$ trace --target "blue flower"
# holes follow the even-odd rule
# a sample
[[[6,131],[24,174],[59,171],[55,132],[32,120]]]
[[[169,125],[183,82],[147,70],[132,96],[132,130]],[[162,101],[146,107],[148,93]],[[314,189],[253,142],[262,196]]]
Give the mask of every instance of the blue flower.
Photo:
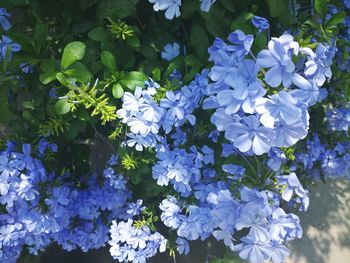
[[[247,113],[254,113],[254,102],[256,98],[263,96],[266,92],[262,85],[261,81],[257,79],[257,74],[260,68],[251,60],[246,59],[238,63],[237,69],[232,71],[225,79],[226,84],[233,88],[233,89],[219,91],[217,95],[217,101],[220,106],[226,107],[225,111],[228,114],[235,113],[242,107],[243,111]]]
[[[0,8],[0,23],[1,27],[5,30],[9,30],[11,27],[11,25],[8,19],[11,15],[9,14],[5,8]]]
[[[261,32],[264,31],[268,29],[269,29],[270,26],[268,20],[265,18],[258,16],[254,16],[251,21],[254,27],[258,29],[260,33]]]
[[[227,38],[229,42],[233,44],[228,46],[228,51],[233,52],[236,56],[237,58],[241,58],[245,55],[249,53],[250,50],[253,43],[254,39],[252,35],[246,35],[240,30],[236,30],[230,34]]]
[[[58,98],[57,91],[58,90],[54,87],[52,87],[49,91],[49,97],[54,99]]]
[[[164,51],[161,52],[161,57],[166,60],[169,61],[170,61],[178,56],[179,56],[180,52],[180,47],[178,43],[174,43],[172,44],[169,43],[164,47]]]
[[[242,179],[243,176],[245,172],[245,168],[239,165],[231,164],[225,164],[221,166],[223,171],[232,175],[234,176],[230,176],[227,178],[234,180],[238,180]]]
[[[166,248],[166,239],[162,235],[157,232],[151,234],[151,230],[147,226],[143,226],[138,229],[133,226],[133,222],[130,218],[127,222],[121,222],[117,223],[115,220],[112,222],[112,226],[110,230],[111,235],[111,239],[108,243],[111,245],[110,252],[113,258],[122,261],[130,261],[134,262],[145,263],[147,259],[153,256],[159,251],[164,252]]]
[[[172,229],[177,229],[184,217],[180,214],[181,210],[181,209],[177,203],[177,199],[175,197],[169,196],[168,198],[163,200],[159,206],[160,209],[162,210],[161,219],[164,224]]]
[[[200,5],[201,10],[205,12],[209,12],[209,11],[211,7],[216,1],[217,0],[200,0],[201,2],[201,7]]]
[[[0,40],[0,62],[4,60],[5,59],[11,60],[12,58],[12,52],[17,52],[21,50],[21,46],[19,44],[15,43],[8,37],[4,35],[2,35],[2,37]]]
[[[167,91],[166,93],[166,97],[161,100],[160,105],[163,109],[168,109],[162,122],[162,126],[166,133],[169,133],[173,127],[173,126],[178,127],[182,125],[187,119],[191,125],[195,124],[196,119],[192,112],[197,105],[193,104],[193,100],[192,96],[193,94],[189,88],[185,86],[179,92]]]
[[[172,81],[176,81],[174,80],[180,81],[182,77],[181,72],[176,69],[172,70],[174,71],[169,75],[169,80]],[[180,83],[182,83],[181,81]]]
[[[333,131],[348,131],[348,130],[350,126],[350,105],[348,102],[347,104],[339,106],[338,108],[328,109],[327,113],[326,114],[329,128]]]
[[[239,252],[239,256],[243,259],[249,260],[249,262],[254,263],[259,263],[264,262],[270,259],[272,253],[272,249],[268,242],[261,242],[260,240],[256,240],[253,236],[247,235],[249,236],[243,237],[239,240],[243,243],[241,243],[236,246],[236,248]]]
[[[273,141],[274,134],[272,130],[266,127],[261,126],[260,122],[256,116],[252,115],[242,119],[242,122],[236,122],[231,125],[229,129],[225,131],[225,136],[228,140],[232,141],[233,145],[239,149],[240,151],[244,153],[252,150],[255,155],[260,155],[269,151],[271,147],[271,141]]]
[[[15,225],[14,225],[8,224],[10,225],[6,225],[0,226],[0,244],[3,244],[3,246],[9,246],[9,247],[17,245],[17,244],[19,237],[19,233],[18,229],[16,229]]]
[[[153,9],[157,12],[160,10],[166,10],[165,15],[166,18],[171,20],[172,19],[175,17],[179,17],[180,15],[180,11],[179,7],[181,6],[181,0],[149,0],[150,3],[154,3]]]
[[[295,173],[292,173],[288,175],[282,175],[278,177],[278,183],[285,186],[283,191],[282,193],[282,197],[285,201],[289,202],[291,199],[294,193],[299,197],[301,198],[303,205],[303,210],[306,211],[308,207],[309,203],[308,191],[304,189]]]
[[[57,152],[57,145],[53,143],[49,143],[45,138],[41,139],[40,139],[38,147],[38,151],[40,155],[40,156],[44,156],[45,154],[46,149],[48,148],[53,152]]]
[[[307,61],[305,64],[305,68],[304,72],[307,78],[314,79],[318,86],[322,86],[326,80],[331,78],[332,72],[330,66],[332,65],[332,61],[335,55],[337,48],[327,45],[319,44],[314,52],[309,48],[304,48],[301,50],[303,54],[307,55]]]
[[[350,9],[350,0],[344,0],[344,6],[349,9]]]
[[[299,50],[299,44],[293,40],[292,36],[288,34],[285,34],[278,38],[272,38],[268,45],[269,50],[263,50],[258,53],[257,58],[257,64],[264,68],[270,68],[265,75],[265,79],[266,83],[272,87],[278,87],[282,82],[284,87],[288,88],[291,84],[295,66],[292,60],[292,54],[297,54]]]
[[[305,138],[308,133],[308,125],[307,125],[301,120],[289,125],[282,121],[279,121],[275,123],[274,131],[275,135],[274,140],[274,146],[281,147],[289,147],[293,145],[298,141],[301,139]],[[303,117],[306,113],[308,117],[308,115],[307,111],[305,111],[301,113]]]
[[[181,254],[187,255],[190,251],[190,248],[188,243],[187,240],[186,240],[182,238],[177,238],[176,241],[177,247],[177,251]]]
[[[269,159],[267,163],[270,169],[277,172],[280,168],[282,164],[283,163],[287,161],[287,159],[283,151],[282,152],[279,148],[273,147],[268,153]]]
[[[284,121],[288,125],[292,124],[300,120],[301,116],[301,110],[295,106],[296,101],[290,94],[285,91],[280,91],[279,93],[272,95],[269,99],[265,98],[258,98],[255,104],[257,113],[261,114],[260,120],[263,125],[270,128],[273,128],[276,120],[279,121]]]
[[[318,102],[317,101],[319,93],[319,89],[315,81],[313,80],[309,80],[303,77],[297,73],[296,72],[293,76],[293,83],[300,89],[295,89],[290,92],[291,95],[296,99],[301,102],[305,102],[308,106],[311,106]]]

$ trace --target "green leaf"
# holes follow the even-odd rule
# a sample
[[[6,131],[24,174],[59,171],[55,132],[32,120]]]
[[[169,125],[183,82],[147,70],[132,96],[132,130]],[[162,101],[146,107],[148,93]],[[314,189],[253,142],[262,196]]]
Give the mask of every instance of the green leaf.
[[[50,83],[51,82],[56,79],[56,76],[57,72],[55,71],[51,71],[53,72],[46,72],[39,75],[39,79],[42,84],[46,85]]]
[[[119,99],[123,96],[124,92],[124,90],[122,86],[118,83],[114,85],[112,89],[112,94],[114,98]]]
[[[61,63],[61,68],[64,69],[68,67],[77,61],[82,60],[85,54],[86,46],[84,43],[77,41],[76,41],[68,44],[65,48],[63,52]]]
[[[28,111],[24,111],[22,114],[23,119],[27,121],[27,122],[31,124],[35,124],[36,120],[36,118]]]
[[[83,121],[78,119],[76,120],[74,120],[70,126],[70,127],[64,135],[66,139],[71,140],[75,139],[79,134],[80,132],[81,131],[85,129],[87,124]]]
[[[56,79],[64,86],[68,87],[69,85],[68,81],[64,75],[63,73],[59,72],[56,74]]]
[[[247,33],[251,33],[253,32],[253,28],[250,21],[253,16],[253,14],[251,13],[243,13],[240,15],[231,23],[230,28],[232,30],[240,29],[241,30],[247,34]]]
[[[9,119],[10,115],[10,112],[8,108],[8,98],[7,94],[8,90],[7,90],[6,86],[0,88],[0,123],[7,123]]]
[[[111,38],[111,37],[109,33],[106,29],[101,26],[94,28],[90,31],[89,30],[88,37],[92,40],[100,42],[103,42]]]
[[[152,77],[154,81],[160,81],[161,77],[161,72],[159,68],[154,68],[152,71]]]
[[[134,71],[133,71],[125,74],[124,76],[120,81],[121,84],[131,90],[135,90],[136,86],[144,87],[144,83],[147,79],[147,76],[140,72]]]
[[[320,16],[323,17],[327,14],[328,9],[327,8],[327,1],[325,0],[315,0],[314,5],[315,9]]]
[[[79,62],[77,62],[71,66],[67,69],[63,71],[63,74],[80,82],[85,83],[89,82],[92,78],[93,77],[85,65]]]
[[[209,42],[208,37],[206,32],[202,27],[195,25],[191,28],[191,33],[190,37],[192,46],[196,53],[199,58],[204,61],[207,60],[208,54],[207,50],[209,46]]]
[[[78,109],[77,111],[76,109],[76,113],[75,111],[77,117],[82,121],[87,122],[91,120],[91,116],[90,115],[86,110],[87,109]]]
[[[51,72],[55,71],[55,61],[51,59],[44,59],[40,61],[40,69],[44,71],[45,72]]]
[[[138,37],[139,36],[133,35],[131,36],[126,39],[126,43],[131,47],[136,48],[140,47],[141,42],[140,41]]]
[[[103,51],[101,54],[101,61],[103,64],[108,70],[111,74],[115,74],[117,70],[116,61],[114,56],[111,52],[107,51]]]
[[[181,18],[184,19],[188,19],[190,18],[198,11],[199,7],[199,1],[185,1],[182,3],[181,10]]]
[[[38,23],[35,27],[34,31],[34,35],[33,36],[34,40],[42,42],[47,40],[48,34],[48,25],[47,25],[43,23]]]
[[[270,15],[273,17],[277,17],[282,14],[283,11],[286,6],[286,4],[284,0],[267,0],[270,12]]]
[[[256,51],[259,51],[265,48],[266,48],[268,42],[268,38],[266,33],[264,32],[259,33],[256,37],[254,42],[254,46],[256,49]]]
[[[122,19],[126,17],[131,16],[136,10],[136,5],[139,0],[107,0],[103,1],[99,1],[101,2],[97,10],[97,17],[103,18],[110,17],[113,19]]]
[[[27,109],[34,110],[35,108],[35,101],[33,100],[29,101],[24,101],[22,104],[25,109]]]
[[[94,5],[95,4],[99,2],[99,0],[78,0],[79,4],[82,9],[87,9]]]
[[[327,23],[326,25],[327,29],[329,27],[335,26],[343,22],[346,16],[346,14],[343,10],[343,12],[340,12],[333,15]]]
[[[57,113],[58,114],[63,115],[69,112],[71,107],[71,103],[69,103],[67,99],[60,99],[62,100],[58,100],[55,105],[55,109]]]
[[[222,5],[228,10],[228,11],[233,12],[236,10],[235,6],[235,2],[231,0],[221,0]]]

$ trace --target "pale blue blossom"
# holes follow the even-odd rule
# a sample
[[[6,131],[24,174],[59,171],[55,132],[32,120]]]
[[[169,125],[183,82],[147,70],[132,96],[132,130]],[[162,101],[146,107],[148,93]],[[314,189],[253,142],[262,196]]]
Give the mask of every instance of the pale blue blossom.
[[[216,1],[217,0],[200,0],[201,2],[201,7],[200,5],[201,10],[205,12],[209,12],[209,11],[211,7]]]
[[[299,44],[293,40],[292,36],[288,34],[285,34],[278,38],[273,38],[269,41],[268,46],[268,50],[263,50],[258,53],[257,58],[257,64],[264,68],[270,68],[265,75],[265,79],[266,83],[272,87],[278,87],[282,82],[284,87],[288,88],[292,84],[292,80],[293,74],[295,70],[295,66],[292,59],[292,55],[298,53],[299,49]]]
[[[166,10],[165,15],[166,18],[171,20],[172,19],[175,17],[179,17],[180,15],[180,11],[179,7],[181,6],[181,0],[149,0],[149,2],[154,4],[153,9],[158,12],[159,10],[163,11]]]
[[[180,47],[178,43],[174,43],[170,44],[170,43],[164,47],[164,51],[161,52],[161,57],[166,60],[169,61],[170,61],[178,56],[179,56],[180,52]]]
[[[266,127],[260,125],[260,122],[256,116],[252,115],[242,119],[242,122],[237,122],[232,124],[229,129],[225,131],[225,137],[232,142],[234,146],[238,148],[242,153],[252,150],[255,155],[260,155],[269,151],[271,147],[271,141],[273,141],[274,134],[272,130]]]
[[[296,99],[302,102],[306,102],[308,106],[311,106],[318,102],[317,101],[319,93],[319,89],[315,81],[313,80],[309,80],[305,78],[299,74],[295,73],[293,76],[293,82],[298,88],[291,91],[290,94]]]
[[[266,127],[273,128],[276,120],[283,121],[288,125],[290,125],[298,121],[301,117],[301,110],[295,105],[297,102],[290,94],[285,91],[281,91],[278,93],[273,95],[268,98],[258,98],[255,103],[256,111],[261,114],[260,119],[261,123]]]

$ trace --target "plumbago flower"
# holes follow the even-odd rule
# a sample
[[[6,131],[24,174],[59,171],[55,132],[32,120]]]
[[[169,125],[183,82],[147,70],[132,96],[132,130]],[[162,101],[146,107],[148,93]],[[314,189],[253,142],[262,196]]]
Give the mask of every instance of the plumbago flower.
[[[67,174],[57,176],[44,168],[42,161],[36,157],[31,145],[23,144],[21,152],[17,152],[15,144],[9,142],[7,150],[0,152],[0,204],[3,212],[0,218],[0,245],[1,249],[0,262],[15,262],[25,246],[30,253],[35,255],[53,242],[57,243],[64,249],[68,251],[78,248],[87,251],[105,246],[108,240],[109,227],[108,222],[112,220],[128,220],[142,211],[140,199],[135,203],[129,203],[130,193],[126,186],[126,181],[122,176],[115,174],[113,166],[118,165],[117,158],[112,157],[103,174],[105,179],[104,183],[94,174],[85,181],[81,179],[81,184],[86,184],[86,188],[79,188],[73,183],[68,183],[71,175]],[[37,155],[40,157],[47,146],[57,151],[57,146],[42,140],[39,145]],[[152,245],[156,246],[157,237],[164,243],[164,238],[156,234],[151,241]]]
[[[268,50],[263,50],[258,53],[257,58],[257,64],[264,68],[271,68],[266,72],[265,79],[266,83],[272,87],[278,87],[282,82],[284,87],[288,88],[292,84],[292,80],[293,74],[295,70],[295,66],[292,60],[292,54],[297,55],[299,51],[299,44],[293,40],[292,36],[288,34],[285,34],[278,38],[272,38],[268,45]]]
[[[13,55],[12,53],[15,52],[17,52],[21,50],[21,46],[18,44],[14,42],[8,37],[4,35],[3,34],[0,40],[0,62],[4,61],[6,59],[11,60]]]
[[[260,33],[261,32],[264,31],[268,29],[269,29],[270,26],[268,20],[266,18],[257,16],[254,16],[251,21],[254,27],[258,29]]]
[[[121,262],[125,262],[146,263],[146,260],[159,252],[164,252],[166,249],[166,240],[159,232],[152,233],[148,226],[143,226],[140,228],[135,228],[133,225],[133,220],[129,219],[126,223],[122,221],[118,223],[115,221],[113,221],[110,231],[111,235],[111,239],[108,243],[111,245],[110,252],[113,258],[117,259]]]
[[[5,8],[0,8],[0,23],[1,27],[5,30],[9,30],[11,27],[11,22],[10,24],[9,19],[11,16],[7,11]]]
[[[170,20],[174,18],[175,17],[179,17],[181,13],[180,11],[180,7],[182,3],[182,0],[147,0],[151,3],[154,4],[153,7],[154,11],[159,12],[157,11],[162,11],[166,10],[165,15],[166,18]],[[200,0],[201,4],[200,9],[205,12],[209,12],[211,7],[216,1],[217,0]]]
[[[174,43],[172,44],[168,44],[164,47],[164,51],[161,52],[161,57],[166,60],[169,61],[170,61],[175,58],[180,54],[180,47],[178,43]]]
[[[161,99],[160,103],[156,102],[153,97],[160,86],[152,81],[145,81],[146,90],[138,86],[133,94],[129,92],[125,92],[122,99],[123,101],[122,108],[116,112],[121,121],[130,127],[130,131],[127,135],[129,139],[124,143],[130,147],[135,147],[136,151],[141,151],[146,147],[155,147],[159,141],[165,140],[160,133],[161,129],[166,134],[170,133],[173,128],[178,128],[187,122],[194,126],[197,118],[192,114],[195,109],[199,107],[199,101],[202,99],[207,82],[207,77],[208,71],[204,70],[199,76],[199,73],[190,84],[176,91],[167,91],[164,98]]]
[[[149,0],[149,2],[154,4],[153,8],[155,12],[156,11],[162,11],[166,10],[165,15],[166,18],[169,19],[173,19],[174,17],[178,17],[180,16],[180,12],[181,0]]]
[[[328,60],[332,55],[317,59],[304,51],[300,51],[299,45],[289,33],[273,39],[269,42],[268,49],[260,51],[256,59],[250,51],[254,38],[238,30],[229,35],[228,42],[217,38],[209,51],[213,67],[199,75],[190,84],[175,91],[167,91],[158,104],[152,97],[158,90],[146,85],[146,89],[137,88],[133,94],[126,92],[123,98],[123,108],[118,111],[121,121],[131,127],[129,137],[135,140],[128,146],[136,146],[136,150],[141,150],[145,147],[154,147],[157,160],[152,168],[152,175],[158,185],[176,193],[176,197],[170,194],[160,205],[161,214],[160,218],[164,224],[177,234],[176,251],[186,255],[189,251],[188,241],[200,239],[204,240],[211,235],[239,254],[243,259],[259,263],[268,260],[279,263],[290,253],[283,242],[301,237],[302,233],[299,219],[296,215],[286,213],[280,206],[284,202],[300,206],[301,211],[305,211],[309,204],[308,190],[302,186],[295,171],[285,175],[280,171],[288,161],[285,152],[277,147],[290,147],[307,136],[309,123],[308,108],[319,100],[320,88],[319,76],[323,74],[329,79],[328,68],[332,63]],[[191,129],[197,119],[195,112],[201,104],[204,110],[214,110],[210,119],[216,130],[209,131],[207,136],[216,144],[223,141],[221,156],[228,157],[243,158],[248,164],[250,155],[262,155],[268,152],[268,160],[263,162],[275,173],[274,178],[265,177],[258,167],[245,167],[232,163],[223,163],[219,171],[215,165],[217,153],[214,148],[204,144],[200,147],[189,144]],[[111,241],[112,249],[115,257],[121,260],[134,260],[135,255],[142,255],[148,239],[142,235],[146,232],[152,235],[148,229],[143,229],[138,237],[117,237],[118,245]],[[263,187],[248,188],[241,183],[253,172],[253,177],[265,182]],[[128,221],[128,232],[133,233],[132,221]],[[148,255],[153,255],[160,245],[156,245]],[[135,246],[126,239],[139,240]],[[246,234],[235,241],[236,233]],[[145,139],[150,136],[155,139],[151,143]],[[311,72],[313,60],[317,69]],[[115,223],[115,228],[119,229],[119,224]],[[133,248],[123,252],[126,247]],[[331,161],[332,155],[326,157]],[[189,197],[194,199],[189,203]]]
[[[308,107],[314,105],[320,98],[320,85],[325,82],[319,80],[330,76],[329,71],[333,56],[333,47],[329,46],[324,50],[325,45],[319,43],[317,55],[311,56],[312,49],[308,49],[307,61],[304,68],[298,68],[303,66],[303,57],[298,56],[300,63],[294,64],[293,58],[300,53],[306,55],[306,51],[299,52],[299,45],[290,34],[285,34],[278,38],[272,38],[268,45],[269,50],[263,50],[259,52],[255,61],[248,58],[253,40],[252,36],[247,36],[242,32],[237,30],[228,37],[229,42],[235,45],[226,44],[222,39],[216,39],[213,46],[209,48],[210,59],[214,64],[210,71],[209,76],[212,81],[206,89],[207,98],[203,102],[203,109],[216,109],[210,121],[217,127],[218,131],[223,131],[226,139],[228,140],[243,153],[260,155],[267,152],[273,147],[289,147],[307,135],[309,123]],[[270,88],[281,87],[278,92],[267,92],[268,84]],[[258,77],[264,72],[263,78],[266,84]],[[261,68],[269,68],[266,73]],[[306,70],[304,74],[296,73]]]

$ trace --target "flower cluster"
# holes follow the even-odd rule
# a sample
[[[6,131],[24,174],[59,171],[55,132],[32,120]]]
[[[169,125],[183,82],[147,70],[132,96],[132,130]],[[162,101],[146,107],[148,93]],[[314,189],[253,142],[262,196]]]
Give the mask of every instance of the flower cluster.
[[[171,150],[165,147],[159,147],[157,154],[158,162],[152,167],[153,174],[153,178],[157,180],[158,185],[163,186],[167,186],[169,183],[173,185],[174,189],[183,196],[188,196],[191,194],[193,186],[201,181],[201,169],[204,164],[214,164],[214,151],[207,146],[202,147],[201,151],[199,151],[193,146],[190,153],[188,153],[183,149],[177,148],[171,151]]]
[[[135,150],[142,151],[144,147],[155,147],[158,142],[164,139],[160,134],[160,127],[167,135],[174,127],[177,128],[181,126],[187,121],[192,125],[196,123],[196,118],[192,113],[199,105],[200,100],[202,99],[207,79],[207,71],[204,70],[200,75],[198,74],[192,82],[187,86],[182,87],[180,90],[166,92],[165,97],[161,99],[158,104],[153,97],[160,86],[151,80],[146,81],[146,89],[142,90],[142,87],[137,87],[134,93],[125,92],[122,99],[123,103],[122,108],[117,111],[118,116],[123,120],[121,121],[129,126],[131,132],[126,135],[130,138],[125,143],[130,147],[135,147]]]
[[[110,162],[104,173],[106,180],[102,185],[98,183],[98,179],[94,174],[86,182],[80,181],[86,187],[80,188],[71,183],[67,183],[68,174],[57,176],[53,173],[48,172],[40,159],[33,157],[33,153],[29,144],[24,144],[22,152],[15,151],[15,144],[9,142],[7,150],[0,153],[0,200],[2,212],[0,218],[0,246],[1,250],[0,257],[0,262],[15,262],[23,247],[27,247],[30,253],[34,254],[48,246],[51,242],[55,242],[68,251],[79,248],[85,251],[105,246],[108,239],[109,225],[104,222],[114,219],[126,219],[136,215],[129,207],[134,207],[133,203],[127,203],[131,193],[126,189],[125,182],[122,177],[113,176],[112,167],[116,162]],[[38,148],[39,157],[47,146],[55,150],[57,146],[42,140]]]
[[[328,109],[327,113],[326,114],[329,127],[332,131],[343,131],[347,132],[349,128],[350,124],[350,108],[349,104],[347,104],[336,108]]]
[[[303,171],[305,171],[308,176],[314,179],[318,180],[322,178],[336,178],[341,177],[345,178],[350,179],[350,163],[349,165],[350,155],[349,153],[350,145],[348,142],[337,142],[334,147],[326,146],[328,145],[322,143],[319,137],[315,133],[306,143],[306,147],[303,151],[297,152],[294,167],[301,166]]]
[[[111,235],[111,239],[108,243],[111,245],[110,252],[113,258],[118,260],[119,262],[123,262],[146,263],[147,259],[154,256],[158,251],[163,253],[166,249],[166,240],[159,232],[152,233],[148,226],[143,226],[139,228],[135,228],[133,225],[133,221],[134,220],[130,219],[125,222],[123,221],[119,222],[113,221],[110,231]]]
[[[219,131],[223,131],[225,138],[243,153],[251,153],[258,155],[269,152],[272,147],[290,147],[307,135],[309,123],[309,115],[307,109],[320,99],[320,88],[324,83],[326,79],[331,77],[330,65],[334,56],[334,48],[323,44],[319,44],[315,53],[309,48],[300,48],[298,42],[294,41],[291,35],[285,34],[278,38],[272,38],[268,45],[268,49],[260,51],[255,59],[250,49],[253,42],[253,36],[245,34],[241,31],[237,30],[228,36],[229,44],[217,38],[210,50],[210,59],[215,64],[210,71],[209,76],[213,82],[207,88],[208,97],[203,104],[204,109],[216,109],[210,120]],[[297,57],[301,62],[306,59],[305,64],[293,61]],[[258,77],[262,74],[263,80]],[[249,55],[251,59],[245,57]],[[303,70],[304,74],[300,74]]]
[[[178,238],[177,243],[179,253],[187,254],[189,250],[187,240],[206,239],[209,235],[213,235],[217,240],[223,240],[226,246],[238,252],[243,259],[247,259],[251,262],[263,262],[266,260],[271,260],[276,263],[283,262],[285,257],[289,255],[289,251],[283,244],[284,241],[302,237],[302,231],[299,219],[294,213],[287,214],[283,209],[279,207],[280,201],[277,194],[270,191],[260,191],[245,187],[240,190],[240,200],[234,197],[225,184],[217,185],[210,185],[211,190],[205,194],[204,200],[199,202],[199,206],[195,205],[188,205],[170,196],[161,203],[160,208],[163,212],[161,218],[165,225],[177,231]],[[286,189],[288,197],[292,192]],[[295,189],[301,189],[300,186],[294,185]],[[182,212],[186,210],[186,215]]]

